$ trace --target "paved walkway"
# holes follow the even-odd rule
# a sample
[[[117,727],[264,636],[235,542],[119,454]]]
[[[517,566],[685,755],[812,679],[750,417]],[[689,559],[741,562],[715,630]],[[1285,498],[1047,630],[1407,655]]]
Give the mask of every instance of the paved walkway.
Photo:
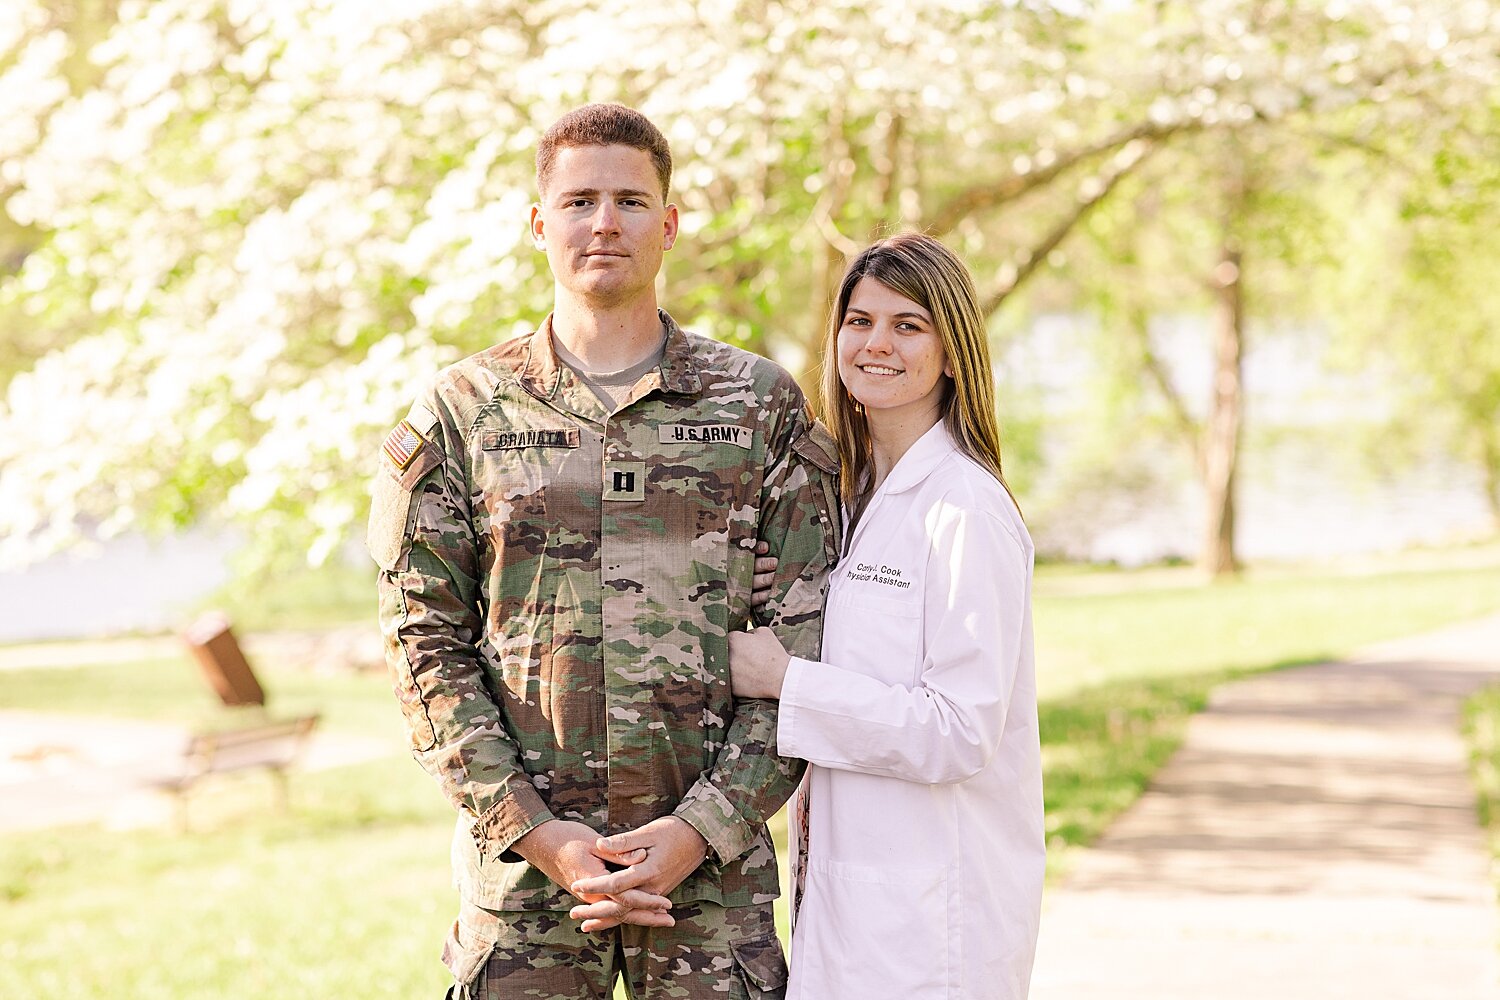
[[[1500,615],[1370,649],[1346,661],[1291,669],[1225,686],[1191,724],[1184,745],[1146,793],[1046,898],[1031,1000],[1487,1000],[1500,997],[1497,952],[1500,936],[1489,856],[1476,819],[1458,713],[1461,700],[1485,683],[1500,678]]]
[[[190,731],[187,727],[160,722],[35,712],[0,710],[0,833],[95,821],[114,829],[169,823],[176,817],[174,799],[154,782],[180,772]],[[316,730],[295,769],[316,770],[398,753],[403,749],[397,739],[387,741]]]

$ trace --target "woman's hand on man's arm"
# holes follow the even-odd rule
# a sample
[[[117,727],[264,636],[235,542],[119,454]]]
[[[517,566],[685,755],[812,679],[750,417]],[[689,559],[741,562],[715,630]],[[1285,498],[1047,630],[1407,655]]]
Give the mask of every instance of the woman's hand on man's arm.
[[[751,605],[755,608],[762,608],[768,603],[775,581],[775,573],[779,560],[768,555],[769,545],[764,541],[758,541],[755,549],[756,557],[754,565]]]
[[[732,690],[735,698],[779,699],[789,662],[790,656],[772,630],[763,626],[748,632],[733,632],[729,634],[730,665],[732,676]]]

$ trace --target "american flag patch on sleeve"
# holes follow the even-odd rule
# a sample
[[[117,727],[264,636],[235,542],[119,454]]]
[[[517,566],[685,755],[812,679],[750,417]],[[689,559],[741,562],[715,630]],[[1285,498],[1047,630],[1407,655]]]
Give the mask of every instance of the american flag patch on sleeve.
[[[402,420],[392,431],[385,440],[383,448],[385,454],[398,471],[403,471],[410,465],[427,441],[407,420]]]

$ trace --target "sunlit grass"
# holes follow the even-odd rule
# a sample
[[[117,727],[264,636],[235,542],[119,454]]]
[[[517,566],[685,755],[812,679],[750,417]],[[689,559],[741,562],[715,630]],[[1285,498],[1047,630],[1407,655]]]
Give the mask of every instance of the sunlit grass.
[[[1471,770],[1476,794],[1476,807],[1480,824],[1485,829],[1493,861],[1491,869],[1500,899],[1500,684],[1493,684],[1467,700],[1464,710],[1464,733],[1469,746]]]
[[[412,781],[410,761],[393,758],[317,774],[299,774],[293,784],[294,810],[283,816],[264,809],[271,800],[263,780],[225,778],[193,801],[194,833],[159,830],[123,832],[76,828],[0,837],[0,997],[70,996],[111,998],[390,997],[441,996],[446,982],[435,956],[454,909],[446,862],[447,810],[436,793]]]

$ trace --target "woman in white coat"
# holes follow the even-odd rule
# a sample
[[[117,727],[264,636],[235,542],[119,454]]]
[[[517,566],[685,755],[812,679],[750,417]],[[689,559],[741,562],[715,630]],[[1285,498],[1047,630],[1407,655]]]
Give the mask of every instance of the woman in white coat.
[[[839,290],[825,352],[824,414],[840,446],[846,523],[844,553],[831,575],[821,663],[788,656],[768,628],[730,636],[735,695],[780,698],[778,752],[812,762],[793,809],[796,884],[789,1000],[1022,1000],[1027,994],[1037,931],[1044,866],[1044,832],[1029,593],[1034,552],[1025,526],[1002,478],[991,369],[983,319],[970,277],[958,258],[932,238],[907,233],[872,245],[852,262]]]

